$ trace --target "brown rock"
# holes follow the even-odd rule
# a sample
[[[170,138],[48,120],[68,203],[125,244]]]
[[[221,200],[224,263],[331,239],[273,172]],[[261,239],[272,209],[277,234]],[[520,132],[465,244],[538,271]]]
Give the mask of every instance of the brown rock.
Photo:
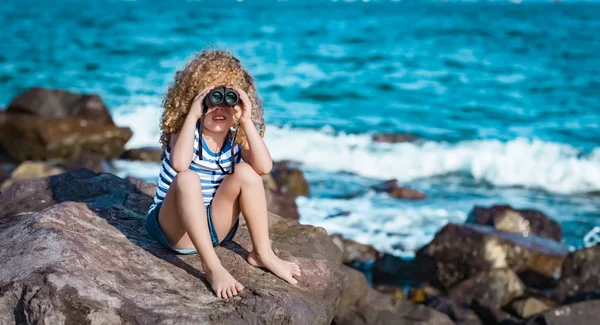
[[[421,200],[426,198],[426,194],[410,188],[402,187],[397,186],[397,180],[393,179],[394,180],[389,180],[377,185],[373,186],[373,189],[378,192],[387,192],[390,196],[394,198],[398,198],[416,200]]]
[[[427,301],[426,306],[434,309],[445,314],[453,321],[457,324],[464,325],[480,325],[484,324],[475,313],[471,310],[467,308],[460,305],[446,296],[437,296]]]
[[[449,224],[436,234],[433,241],[418,251],[416,259],[421,274],[425,276],[425,280],[435,285],[449,290],[455,285],[474,276],[475,274],[495,268],[510,267],[515,273],[530,272],[537,274],[539,277],[556,278],[560,275],[562,264],[568,252],[568,247],[554,241],[535,236],[524,237],[518,234],[501,231],[486,226]]]
[[[372,140],[376,142],[397,143],[408,142],[412,142],[418,139],[416,136],[408,134],[394,133],[377,133],[372,136]]]
[[[443,294],[439,289],[437,289],[426,283],[424,283],[417,287],[410,287],[408,293],[408,299],[415,303],[419,303],[421,304],[426,302],[430,300]]]
[[[154,198],[156,193],[157,188],[157,184],[147,183],[140,179],[133,177],[130,176],[125,178],[127,180],[133,184],[139,191],[147,195],[152,198]]]
[[[497,229],[510,232],[522,234],[524,236],[534,235],[554,240],[560,242],[561,240],[562,232],[559,224],[555,221],[539,211],[530,209],[515,209],[508,205],[497,205],[490,208],[476,206],[470,214],[467,223],[472,223],[476,224],[493,226]]]
[[[598,324],[598,316],[600,308],[600,300],[594,300],[590,301],[580,302],[579,303],[567,305],[550,310],[530,319],[526,324],[529,325],[538,325],[542,324],[553,325],[585,325]]]
[[[351,265],[356,262],[361,263],[371,263],[375,261],[380,253],[376,249],[369,245],[361,244],[351,240],[343,238],[341,235],[330,235],[332,240],[340,250],[342,253],[342,261],[344,264]]]
[[[512,303],[510,309],[517,315],[522,318],[528,318],[536,314],[552,309],[554,306],[554,304],[548,301],[543,301],[537,298],[529,297],[529,298],[518,300]]]
[[[525,293],[525,286],[514,272],[508,268],[501,268],[482,272],[462,282],[456,286],[450,291],[449,296],[452,300],[464,305],[471,305],[472,301],[476,300],[483,304],[497,308],[501,308],[508,304]]]
[[[127,150],[121,155],[121,159],[130,160],[142,161],[153,162],[160,162],[162,159],[162,148],[146,147],[142,148],[132,149]]]
[[[12,172],[11,176],[0,185],[0,190],[4,189],[8,187],[13,183],[18,180],[32,178],[41,177],[45,177],[60,174],[64,172],[64,170],[56,165],[56,162],[41,162],[27,161],[22,163]]]
[[[62,119],[52,120],[25,114],[0,114],[0,144],[15,161],[36,160],[48,160],[54,158],[76,159],[86,154],[99,155],[103,157],[117,157],[122,154],[124,145],[132,135],[130,128],[122,128],[111,125],[102,125],[92,124],[82,119]]]
[[[268,211],[279,215],[287,219],[294,220],[299,220],[299,214],[297,205],[295,201],[295,198],[287,194],[284,194],[278,191],[266,189],[266,195]]]
[[[284,194],[288,194],[294,197],[299,196],[309,196],[309,185],[304,176],[302,171],[298,168],[293,166],[291,162],[287,161],[281,161],[274,163],[271,173],[274,180],[277,185],[280,192]]]
[[[241,226],[233,241],[215,249],[220,261],[246,288],[238,297],[225,300],[217,299],[205,281],[198,255],[174,255],[156,243],[144,230],[144,214],[152,199],[143,194],[130,182],[109,174],[97,174],[84,169],[51,177],[18,181],[0,195],[0,236],[3,240],[0,251],[3,266],[0,270],[0,324],[6,324],[210,324],[330,324],[343,290],[344,282],[340,253],[322,228],[279,222],[270,230],[273,248],[278,255],[301,265],[303,271],[298,285],[292,286],[268,272],[251,266],[244,260],[252,244],[246,226]]]
[[[574,302],[591,299],[600,299],[600,245],[594,246],[578,250],[569,254],[563,264],[562,275],[558,283],[556,290],[556,295],[559,302]]]
[[[442,324],[454,324],[447,316],[433,309],[406,301],[402,301],[394,300],[391,296],[378,292],[373,289],[368,287],[365,276],[360,272],[348,267],[343,266],[347,276],[346,281],[346,286],[335,316],[333,324],[338,325],[359,325],[374,324],[385,325],[389,324],[400,325],[416,325],[429,324],[433,325]]]
[[[470,307],[474,311],[477,316],[484,324],[488,325],[521,325],[522,321],[508,313],[503,310],[479,300],[474,300]]]
[[[97,95],[78,94],[62,90],[55,90],[40,88],[31,88],[14,98],[9,105],[6,111],[9,113],[24,113],[50,119],[75,118],[85,119],[89,124],[104,125],[114,125],[110,113],[101,98]]]

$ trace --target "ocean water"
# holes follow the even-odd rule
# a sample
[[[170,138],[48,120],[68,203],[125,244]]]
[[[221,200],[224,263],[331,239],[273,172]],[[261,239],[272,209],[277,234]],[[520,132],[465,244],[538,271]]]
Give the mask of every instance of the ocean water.
[[[410,256],[448,222],[463,222],[474,205],[510,204],[519,208],[538,208],[561,223],[566,243],[574,248],[583,246],[582,237],[600,221],[600,2],[487,2],[305,1],[36,1],[5,1],[1,7],[0,106],[7,106],[12,97],[34,85],[102,95],[118,124],[130,126],[135,132],[127,147],[158,146],[160,103],[173,74],[197,51],[208,47],[229,49],[237,55],[255,78],[264,103],[267,128],[265,139],[274,160],[289,159],[299,161],[311,187],[311,196],[297,198],[302,221],[400,256]],[[427,193],[424,201],[403,201],[369,190],[370,186],[389,178]],[[158,171],[157,164],[119,161],[114,164],[119,175],[133,175],[155,182]],[[415,143],[377,144],[370,139],[374,132],[412,133],[421,139]]]

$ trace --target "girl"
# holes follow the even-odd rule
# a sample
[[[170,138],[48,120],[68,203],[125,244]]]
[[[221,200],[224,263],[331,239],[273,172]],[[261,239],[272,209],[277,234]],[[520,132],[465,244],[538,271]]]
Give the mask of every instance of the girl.
[[[241,211],[247,223],[253,247],[247,258],[249,265],[264,267],[291,284],[296,284],[301,273],[297,264],[279,259],[272,250],[269,239],[266,198],[261,175],[269,173],[272,167],[270,154],[262,139],[264,128],[262,104],[257,94],[253,79],[232,54],[225,51],[207,50],[198,55],[181,71],[177,72],[162,104],[164,108],[161,123],[164,156],[154,203],[149,210],[146,221],[146,229],[161,244],[176,254],[200,254],[206,277],[217,297],[226,298],[235,296],[244,289],[221,264],[213,248],[233,238],[239,224],[238,216]],[[222,86],[236,90],[239,97],[238,104],[232,107],[222,103],[203,112],[203,102],[211,90]],[[259,135],[255,124],[260,124],[261,130]]]

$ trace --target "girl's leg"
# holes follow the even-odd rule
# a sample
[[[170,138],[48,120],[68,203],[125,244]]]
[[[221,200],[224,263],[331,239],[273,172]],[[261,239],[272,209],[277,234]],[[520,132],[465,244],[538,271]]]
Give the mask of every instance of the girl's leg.
[[[248,257],[248,261],[251,265],[265,267],[281,278],[292,284],[296,284],[297,280],[293,276],[300,276],[301,272],[297,264],[279,259],[274,253],[271,248],[268,230],[268,218],[265,192],[261,176],[257,174],[249,164],[244,162],[236,165],[234,173],[225,177],[218,189],[212,202],[212,210],[213,222],[220,241],[225,237],[238,217],[240,209],[247,223],[251,238],[253,248]]]
[[[221,264],[212,245],[205,208],[202,198],[200,179],[195,172],[188,170],[178,173],[175,177],[169,189],[159,212],[158,221],[160,228],[171,245],[175,248],[188,248],[195,247],[199,253],[207,279],[211,285],[212,289],[219,298],[231,297],[237,295],[239,291],[243,290],[243,286],[233,278]]]

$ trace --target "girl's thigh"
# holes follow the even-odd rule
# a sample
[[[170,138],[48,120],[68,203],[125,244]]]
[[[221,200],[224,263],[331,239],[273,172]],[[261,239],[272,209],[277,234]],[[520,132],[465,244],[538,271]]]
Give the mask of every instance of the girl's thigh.
[[[238,172],[238,167],[236,164],[236,170],[234,174],[227,175],[219,186],[212,201],[211,208],[212,218],[215,229],[218,235],[219,241],[224,239],[238,219],[240,212],[239,196],[241,189],[240,183],[234,175]]]
[[[158,217],[158,223],[161,230],[173,248],[182,249],[195,248],[185,229],[178,214],[178,210],[177,206],[178,202],[177,191],[177,176],[171,184],[163,201]],[[200,216],[206,217],[206,212],[202,210]]]

